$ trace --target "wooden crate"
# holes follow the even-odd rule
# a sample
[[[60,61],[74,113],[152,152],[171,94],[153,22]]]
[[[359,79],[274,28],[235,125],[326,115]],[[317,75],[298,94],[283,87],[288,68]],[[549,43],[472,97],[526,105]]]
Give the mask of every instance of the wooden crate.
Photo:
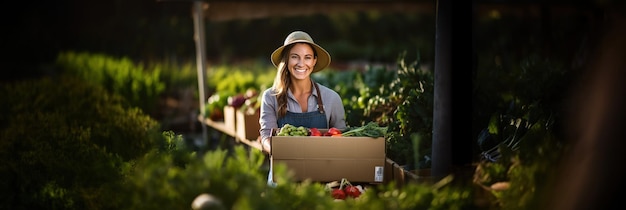
[[[253,113],[247,113],[237,109],[236,114],[236,134],[238,138],[243,139],[252,140],[256,140],[260,135],[260,126],[259,122],[260,116],[260,110]]]

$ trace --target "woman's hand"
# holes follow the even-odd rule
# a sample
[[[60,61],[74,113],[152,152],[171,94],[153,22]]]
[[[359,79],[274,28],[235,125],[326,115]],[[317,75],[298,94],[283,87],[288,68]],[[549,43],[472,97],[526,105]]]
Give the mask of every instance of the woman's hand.
[[[271,146],[270,139],[268,138],[262,138],[261,141],[261,147],[263,152],[267,154],[270,154],[271,150]]]

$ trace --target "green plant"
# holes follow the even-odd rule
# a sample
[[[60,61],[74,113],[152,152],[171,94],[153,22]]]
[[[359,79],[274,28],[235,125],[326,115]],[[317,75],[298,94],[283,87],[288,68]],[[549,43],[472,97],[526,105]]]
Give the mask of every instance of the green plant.
[[[392,79],[387,82],[376,82],[373,84],[380,84],[377,89],[373,89],[373,91],[364,91],[358,100],[359,102],[367,100],[364,110],[364,115],[377,122],[388,127],[387,146],[387,153],[389,158],[402,165],[405,165],[410,168],[426,168],[430,167],[430,163],[429,159],[431,146],[432,132],[432,120],[434,85],[433,76],[430,72],[420,69],[420,62],[419,57],[415,62],[407,63],[405,60],[405,54],[400,54],[397,61],[398,69],[393,75],[386,72],[377,72],[375,75],[367,78],[385,78]],[[417,136],[420,136],[421,141],[412,140]],[[419,159],[415,159],[415,153],[420,154]],[[413,145],[414,142],[420,145]],[[418,152],[413,150],[418,148]]]
[[[93,53],[80,53],[70,51],[58,53],[55,65],[66,75],[76,76],[87,82],[99,85],[111,92],[123,96],[131,105],[136,106],[144,110],[144,112],[151,114],[155,111],[156,106],[159,95],[165,88],[165,84],[161,81],[160,74],[161,70],[158,65],[153,69],[145,69],[144,66],[135,63],[127,57],[117,58],[108,55]]]
[[[465,209],[474,207],[472,188],[468,183],[454,182],[452,177],[448,177],[435,184],[410,183],[400,188],[393,183],[368,186],[364,193],[357,199],[348,199],[341,202],[335,201],[325,184],[308,180],[300,182],[294,182],[283,164],[274,164],[274,176],[283,178],[278,185],[271,187],[267,185],[267,170],[260,170],[265,156],[258,150],[246,150],[243,146],[237,145],[231,151],[219,149],[208,151],[204,154],[190,152],[182,147],[179,154],[189,158],[181,158],[169,152],[151,153],[137,162],[136,167],[127,181],[123,192],[126,196],[122,197],[124,205],[118,209],[152,209],[156,208],[177,209],[187,209],[196,196],[207,192],[219,201],[224,209],[365,209]],[[175,159],[184,160],[184,164],[177,164]]]
[[[432,133],[432,119],[434,82],[432,73],[420,68],[420,58],[410,63],[406,62],[406,52],[398,55],[397,64],[398,69],[392,70],[382,67],[369,67],[364,72],[350,71],[328,71],[316,73],[313,79],[332,88],[341,94],[346,112],[346,121],[349,126],[363,126],[370,122],[374,122],[382,126],[388,127],[387,138],[387,153],[389,158],[402,165],[406,165],[410,168],[426,168],[430,166],[429,158],[430,154]],[[419,158],[415,160],[415,154],[420,154]],[[412,140],[419,136],[420,141]],[[415,141],[418,145],[412,145]]]
[[[551,126],[544,126],[551,123],[552,119],[543,118],[531,126],[526,134],[521,139],[519,143],[519,149],[512,150],[504,145],[500,147],[502,150],[502,156],[494,162],[486,161],[481,161],[474,176],[475,176],[474,182],[483,186],[488,187],[497,182],[505,182],[510,183],[509,187],[505,190],[487,190],[493,195],[491,204],[495,207],[505,209],[534,209],[539,208],[543,199],[548,191],[547,186],[556,179],[556,166],[559,162],[561,154],[567,149],[567,145],[562,142],[553,132]]]
[[[560,108],[562,92],[569,82],[570,74],[559,61],[546,59],[535,56],[529,56],[518,63],[506,62],[494,64],[488,62],[478,70],[475,80],[475,105],[474,122],[480,122],[484,121],[481,134],[476,138],[481,150],[479,165],[475,175],[475,183],[488,187],[497,182],[504,182],[509,183],[508,189],[502,191],[496,190],[487,190],[492,196],[493,207],[507,209],[537,209],[547,187],[553,179],[560,154],[567,148],[566,140],[562,139],[559,125],[563,120]]]
[[[129,105],[124,98],[110,93],[98,86],[70,77],[63,77],[22,81],[0,86],[0,92],[4,97],[0,104],[0,134],[2,138],[0,145],[0,174],[2,178],[0,182],[1,209],[89,209],[114,208],[119,204],[114,192],[125,176],[124,171],[133,166],[131,160],[142,156],[153,148],[159,137],[157,131],[160,125],[137,108]]]
[[[240,93],[244,93],[249,89],[262,90],[272,85],[276,70],[275,68],[266,66],[261,64],[251,63],[243,63],[245,64],[229,65],[225,64],[212,67],[208,69],[206,84],[211,94],[216,93],[225,94],[229,96]]]
[[[215,120],[223,118],[223,109],[228,104],[227,101],[228,97],[239,95],[237,94],[245,95],[248,90],[253,90],[260,94],[264,90],[272,85],[275,74],[275,68],[271,68],[261,64],[253,63],[243,63],[245,64],[233,65],[222,65],[213,67],[208,70],[209,74],[207,76],[208,98],[204,108],[204,117]]]
[[[182,136],[170,131],[157,132],[158,124],[135,107],[126,103],[124,98],[108,92],[99,86],[83,82],[73,76],[22,82],[1,86],[0,93],[8,97],[0,103],[0,122],[3,139],[0,145],[0,173],[4,179],[0,183],[3,209],[188,209],[194,198],[203,193],[209,193],[219,199],[225,209],[412,209],[420,207],[438,209],[464,209],[472,207],[472,195],[467,186],[453,184],[449,179],[436,185],[412,183],[398,189],[394,183],[372,186],[356,199],[336,203],[321,183],[307,181],[299,182],[293,181],[284,164],[274,164],[274,174],[282,179],[279,185],[272,187],[267,186],[267,168],[263,166],[265,155],[257,150],[249,150],[241,146],[235,146],[231,150],[219,149],[208,151],[195,149]]]
[[[341,95],[343,104],[346,112],[346,121],[348,126],[362,126],[369,122],[376,121],[379,115],[374,114],[370,114],[370,107],[369,103],[375,101],[370,99],[376,97],[384,87],[392,81],[396,76],[396,72],[383,67],[368,66],[364,71],[350,70],[328,70],[316,73],[312,76],[314,80],[336,91]]]

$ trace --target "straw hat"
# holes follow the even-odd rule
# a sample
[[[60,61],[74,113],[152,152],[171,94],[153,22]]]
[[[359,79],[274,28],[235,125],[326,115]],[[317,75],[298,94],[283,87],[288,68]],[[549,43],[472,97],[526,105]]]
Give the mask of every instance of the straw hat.
[[[271,55],[271,60],[274,66],[278,66],[281,61],[281,55],[283,50],[285,46],[295,43],[299,43],[301,42],[306,43],[310,43],[314,47],[317,54],[317,62],[313,70],[313,73],[321,70],[325,68],[330,65],[331,59],[330,54],[324,49],[318,45],[314,43],[314,42],[310,35],[305,32],[301,31],[295,31],[290,34],[286,38],[283,45],[275,50]]]

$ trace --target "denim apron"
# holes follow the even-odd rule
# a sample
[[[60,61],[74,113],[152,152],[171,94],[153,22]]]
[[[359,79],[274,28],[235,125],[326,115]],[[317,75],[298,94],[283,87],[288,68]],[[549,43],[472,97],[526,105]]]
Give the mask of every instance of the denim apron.
[[[297,127],[301,126],[309,128],[317,128],[328,129],[328,123],[324,109],[318,84],[313,82],[315,86],[317,94],[317,106],[318,110],[316,111],[301,113],[296,113],[287,111],[284,117],[277,120],[278,128],[282,127],[286,124],[290,124]],[[277,184],[273,180],[273,158],[270,158],[270,170],[268,176],[268,186],[274,186]]]

